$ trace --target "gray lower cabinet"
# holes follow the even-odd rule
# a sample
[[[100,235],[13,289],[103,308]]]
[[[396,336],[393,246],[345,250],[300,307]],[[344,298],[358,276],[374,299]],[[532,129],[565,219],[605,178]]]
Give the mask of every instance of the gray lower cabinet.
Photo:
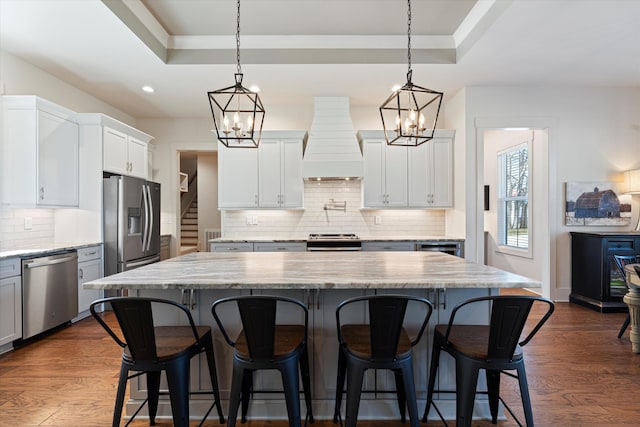
[[[21,259],[16,257],[0,260],[0,352],[9,351],[12,347],[12,342],[18,339],[22,338],[22,294],[21,271]]]
[[[102,245],[96,245],[76,250],[78,253],[78,315],[74,320],[78,320],[89,316],[89,307],[92,302],[102,297],[102,291],[94,289],[83,289],[84,283],[100,278],[104,276],[103,271]]]

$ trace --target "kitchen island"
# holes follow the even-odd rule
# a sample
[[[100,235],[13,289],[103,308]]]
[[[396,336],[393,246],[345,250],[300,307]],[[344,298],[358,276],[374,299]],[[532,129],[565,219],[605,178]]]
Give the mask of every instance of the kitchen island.
[[[309,341],[311,362],[314,414],[318,418],[332,418],[338,349],[335,321],[335,307],[344,299],[364,294],[397,293],[419,295],[432,301],[435,309],[424,337],[415,350],[414,366],[419,405],[424,405],[433,325],[447,320],[455,303],[474,297],[495,294],[499,288],[540,288],[540,282],[439,252],[305,252],[217,253],[193,253],[86,283],[85,288],[110,290],[127,289],[130,295],[153,296],[177,300],[190,305],[196,321],[214,327],[214,344],[222,398],[227,400],[231,377],[232,353],[214,324],[210,311],[211,304],[221,297],[243,294],[273,294],[284,295],[304,301],[309,307]],[[380,419],[398,417],[394,378],[387,372],[370,371],[366,377],[359,418]],[[256,392],[252,401],[248,416],[256,418],[287,418],[283,395]],[[441,363],[437,388],[455,389],[455,370],[450,360]],[[267,371],[255,374],[255,389],[281,389],[278,373]],[[192,366],[192,390],[205,390],[210,387],[205,376],[199,374],[199,366]],[[455,413],[454,395],[441,395],[438,400],[446,416],[453,418]],[[144,380],[132,386],[131,394],[132,404],[144,398]],[[193,417],[208,409],[208,402],[193,399],[191,409]],[[465,321],[478,323],[487,323],[488,307]],[[239,326],[231,334],[239,332],[240,321],[235,313],[229,313],[227,321]],[[355,312],[349,321],[364,321],[366,312]],[[290,313],[279,313],[282,319],[291,322],[301,322]],[[158,415],[170,415],[168,402],[162,402]],[[479,404],[477,410],[481,417],[488,413],[487,405]],[[414,333],[419,326],[409,321],[407,329]],[[407,319],[419,318],[419,313],[408,312]],[[128,414],[134,406],[127,405]],[[162,319],[169,323],[176,319]]]

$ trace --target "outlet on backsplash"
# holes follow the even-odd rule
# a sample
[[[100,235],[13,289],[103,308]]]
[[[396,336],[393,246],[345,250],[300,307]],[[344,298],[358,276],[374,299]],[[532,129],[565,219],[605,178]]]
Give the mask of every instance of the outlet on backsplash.
[[[24,229],[27,230],[31,230],[33,227],[33,221],[31,217],[24,217]]]
[[[246,225],[258,225],[258,216],[256,215],[247,215],[246,218]]]

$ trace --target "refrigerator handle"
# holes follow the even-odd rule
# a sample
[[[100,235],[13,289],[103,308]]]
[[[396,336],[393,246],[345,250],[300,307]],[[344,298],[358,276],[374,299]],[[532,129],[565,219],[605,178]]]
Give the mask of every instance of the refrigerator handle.
[[[147,191],[149,218],[149,224],[147,232],[147,246],[146,251],[149,251],[151,243],[154,224],[154,208],[152,200],[150,187],[147,183]]]
[[[142,189],[142,195],[143,201],[142,199],[144,210],[144,222],[145,220],[144,226],[142,244],[142,251],[145,252],[147,251],[147,242],[149,234],[148,228],[149,218],[149,211],[147,193],[146,195],[147,190],[147,186],[143,184]]]

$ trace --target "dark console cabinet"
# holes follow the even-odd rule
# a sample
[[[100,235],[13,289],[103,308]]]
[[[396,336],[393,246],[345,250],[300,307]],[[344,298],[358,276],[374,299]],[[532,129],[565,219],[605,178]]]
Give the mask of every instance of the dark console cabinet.
[[[627,291],[613,260],[613,254],[626,255],[640,255],[640,233],[593,233],[571,232],[571,288],[570,301],[593,309],[602,312],[622,312],[627,311],[627,305],[621,300]]]

